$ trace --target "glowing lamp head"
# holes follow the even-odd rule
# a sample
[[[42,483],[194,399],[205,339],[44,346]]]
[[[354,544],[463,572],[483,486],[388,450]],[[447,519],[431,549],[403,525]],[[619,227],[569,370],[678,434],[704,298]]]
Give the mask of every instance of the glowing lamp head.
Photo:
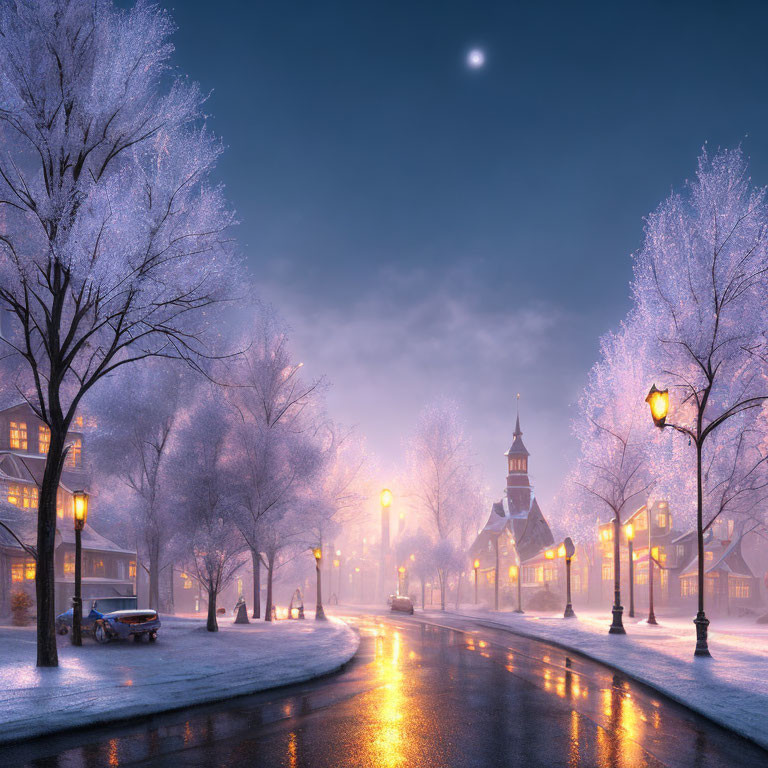
[[[406,572],[406,568],[404,566],[400,566],[398,569],[398,571],[400,574],[404,574]]]
[[[336,554],[337,557],[341,557],[342,553],[340,549],[337,549],[335,554]]]
[[[313,550],[313,554],[315,558],[318,563],[322,558],[322,551],[320,547],[315,547]]]
[[[561,544],[558,548],[557,553],[558,557],[565,557],[566,553],[566,549],[564,544]]]
[[[474,569],[478,569],[480,566],[480,564],[479,559],[475,559],[473,565]]]
[[[334,559],[333,564],[335,568],[338,568],[340,564],[340,562],[338,559]]]
[[[359,567],[355,567],[355,573],[359,573],[360,572],[360,568]]]
[[[88,509],[88,494],[84,491],[75,491],[73,494],[73,503],[75,528],[82,531],[87,521]]]
[[[625,527],[626,536],[629,541],[632,541],[634,537],[634,528],[632,524],[628,523]]]
[[[393,496],[391,490],[386,488],[381,491],[380,497],[381,507],[387,508],[391,506]]]
[[[645,400],[649,405],[652,417],[655,425],[660,428],[664,428],[669,406],[669,396],[668,389],[661,390],[657,389],[654,383]]]
[[[509,575],[510,579],[515,580],[516,580],[518,573],[518,566],[516,565],[512,565],[510,566],[509,567]]]
[[[545,558],[548,559],[554,559],[555,555],[555,551],[551,549],[545,552]]]

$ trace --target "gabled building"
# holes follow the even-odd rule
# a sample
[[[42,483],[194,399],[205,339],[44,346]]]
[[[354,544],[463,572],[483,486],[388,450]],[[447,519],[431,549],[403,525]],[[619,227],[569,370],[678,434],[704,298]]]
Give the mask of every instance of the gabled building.
[[[21,403],[0,411],[0,518],[25,545],[33,547],[36,543],[37,512],[39,493],[50,443],[50,432],[27,404]],[[89,480],[84,468],[84,438],[83,425],[81,417],[66,438],[70,446],[57,495],[57,521],[55,563],[55,605],[57,612],[70,608],[74,587],[74,525],[72,493],[76,490],[88,490]],[[89,521],[82,533],[83,558],[82,597],[93,597],[135,594],[136,566],[136,552],[121,547],[97,533]],[[0,527],[0,616],[7,615],[10,609],[10,595],[15,590],[24,590],[35,600],[35,560],[8,531]]]
[[[479,585],[484,592],[489,589],[493,590],[497,571],[499,575],[499,589],[508,592],[520,573],[520,567],[527,561],[554,544],[553,535],[534,495],[528,472],[529,453],[523,442],[518,413],[512,444],[506,454],[508,471],[504,496],[497,502],[493,503],[488,519],[470,548],[469,555],[472,561],[479,561]]]

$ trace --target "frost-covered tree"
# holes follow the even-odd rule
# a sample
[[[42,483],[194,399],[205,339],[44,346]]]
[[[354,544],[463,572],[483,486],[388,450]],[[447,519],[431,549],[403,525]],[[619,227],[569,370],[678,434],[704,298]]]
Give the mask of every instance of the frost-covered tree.
[[[652,484],[646,461],[646,443],[651,432],[643,398],[645,385],[643,349],[633,346],[634,339],[625,326],[618,334],[606,334],[601,341],[601,357],[592,369],[586,386],[579,401],[573,431],[580,444],[580,452],[577,464],[570,476],[570,487],[577,492],[573,500],[581,516],[593,523],[596,514],[608,514],[613,524],[614,603],[612,608],[613,620],[609,631],[613,634],[624,634],[620,585],[620,546],[622,522],[625,512],[632,511],[633,505],[644,503]]]
[[[218,631],[216,612],[218,595],[232,580],[243,564],[243,540],[233,520],[235,503],[229,481],[227,440],[233,416],[232,411],[221,402],[220,394],[212,392],[202,396],[185,415],[185,426],[180,430],[172,468],[178,509],[177,523],[187,543],[189,570],[206,592],[208,601],[207,630],[213,632]]]
[[[207,183],[221,148],[202,125],[202,96],[195,84],[168,75],[171,24],[166,13],[142,0],[129,10],[119,10],[108,0],[19,0],[2,4],[0,11],[0,120],[3,136],[0,157],[0,309],[8,310],[14,326],[2,343],[24,363],[16,386],[52,434],[39,500],[37,585],[38,667],[58,664],[54,627],[54,544],[56,525],[56,493],[66,452],[65,436],[84,394],[116,368],[150,356],[189,358],[213,352],[202,335],[213,305],[230,291],[231,249],[227,232],[232,220],[220,189]]]
[[[149,577],[149,608],[160,609],[160,577],[173,564],[178,551],[177,521],[175,515],[177,505],[171,476],[171,462],[180,413],[194,397],[194,383],[183,375],[184,371],[163,361],[151,361],[135,367],[130,376],[119,373],[99,393],[99,397],[89,400],[89,414],[99,423],[90,442],[95,472],[94,482],[100,495],[110,495],[112,504],[129,513],[121,524],[130,528],[137,547],[140,560]]]
[[[228,388],[227,395],[240,416],[233,425],[231,468],[233,473],[232,480],[238,499],[236,523],[250,550],[253,570],[253,618],[260,617],[260,570],[262,554],[266,551],[261,539],[264,530],[268,532],[273,565],[282,541],[279,519],[291,508],[292,502],[313,480],[318,467],[320,447],[314,436],[315,424],[310,415],[322,384],[320,380],[305,382],[300,375],[301,365],[294,362],[290,354],[287,331],[271,307],[258,307],[249,318],[243,346],[245,350],[230,367],[233,386]],[[264,618],[271,620],[269,609]],[[267,555],[267,567],[272,574]]]
[[[704,482],[705,449],[712,434],[732,418],[742,418],[742,425],[758,414],[768,396],[768,210],[764,188],[753,188],[741,149],[720,151],[711,158],[706,151],[700,157],[696,177],[688,182],[682,192],[671,194],[647,220],[644,244],[636,259],[633,291],[639,336],[651,364],[649,380],[670,389],[670,414],[666,425],[684,433],[693,445],[690,468],[695,470],[698,571],[697,655],[707,655],[707,621],[704,609],[704,533],[706,525]],[[684,464],[678,463],[674,471],[686,475]]]
[[[453,552],[460,542],[463,520],[476,514],[476,490],[478,485],[471,459],[471,448],[460,423],[457,404],[442,400],[424,408],[418,418],[416,428],[408,447],[408,495],[418,522],[432,539],[435,547],[434,562],[440,585],[441,607],[444,611],[448,577],[456,571]]]

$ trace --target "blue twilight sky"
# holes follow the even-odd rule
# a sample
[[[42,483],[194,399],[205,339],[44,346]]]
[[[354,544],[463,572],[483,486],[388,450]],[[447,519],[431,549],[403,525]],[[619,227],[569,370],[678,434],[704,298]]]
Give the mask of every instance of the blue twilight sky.
[[[631,254],[641,244],[643,217],[692,172],[701,146],[744,144],[756,182],[768,183],[768,2],[471,2],[411,0],[287,2],[185,0],[167,4],[178,26],[175,64],[209,90],[210,125],[229,146],[218,172],[240,217],[239,239],[263,297],[273,302],[293,326],[296,351],[310,372],[325,372],[333,385],[328,402],[337,419],[360,426],[386,469],[396,464],[418,408],[438,394],[458,399],[493,495],[500,494],[505,474],[503,452],[512,440],[515,392],[521,392],[522,420],[535,485],[546,511],[575,447],[569,429],[571,406],[597,353],[598,337],[621,320],[628,306]],[[475,45],[486,51],[486,67],[470,71],[464,58]]]

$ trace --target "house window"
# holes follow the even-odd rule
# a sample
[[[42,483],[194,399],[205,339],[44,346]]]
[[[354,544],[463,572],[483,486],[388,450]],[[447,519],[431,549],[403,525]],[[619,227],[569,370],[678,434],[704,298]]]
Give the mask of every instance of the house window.
[[[27,450],[28,443],[27,438],[27,426],[25,422],[10,421],[10,449]]]
[[[188,590],[192,589],[193,584],[191,579],[189,578],[188,578],[184,580],[183,589]]]
[[[667,512],[657,512],[657,526],[664,529],[667,525]]]
[[[607,581],[614,579],[613,567],[613,563],[602,563],[602,580]]]
[[[750,586],[749,581],[742,579],[729,579],[729,597],[741,599],[749,599],[750,595]]]
[[[695,578],[685,578],[680,580],[680,584],[681,596],[685,597],[690,596],[697,595],[698,591],[697,583]]]
[[[706,552],[705,553],[705,562],[712,562],[714,558],[714,554],[712,551],[708,551]]]
[[[11,579],[13,583],[23,582],[24,578],[24,563],[12,563],[11,568]]]
[[[67,465],[73,468],[80,468],[82,465],[82,442],[81,438],[77,438],[72,441],[71,446],[67,455]]]
[[[644,512],[636,516],[634,523],[637,530],[647,530],[647,514],[648,513]]]
[[[685,546],[683,545],[677,545],[676,550],[676,552],[678,560],[680,560],[684,557],[685,553]]]
[[[63,571],[65,575],[70,575],[74,574],[75,570],[75,557],[73,552],[65,552],[64,557]]]
[[[136,577],[136,562],[134,561],[130,561],[129,564],[129,578],[131,579],[135,579]]]
[[[44,425],[39,425],[38,430],[38,453],[45,455],[48,453],[50,446],[51,433],[49,428]]]
[[[17,484],[9,484],[8,488],[7,501],[11,504],[18,507],[28,509],[37,509],[38,503],[38,490],[36,486],[29,486]]]
[[[104,563],[103,559],[99,558],[94,558],[90,560],[88,571],[90,576],[104,576]]]
[[[25,563],[25,579],[30,581],[35,579],[36,571],[36,564],[34,560],[27,560]]]
[[[84,421],[83,422],[83,417],[82,415],[78,415],[74,417],[73,423],[78,429],[82,429]]]

